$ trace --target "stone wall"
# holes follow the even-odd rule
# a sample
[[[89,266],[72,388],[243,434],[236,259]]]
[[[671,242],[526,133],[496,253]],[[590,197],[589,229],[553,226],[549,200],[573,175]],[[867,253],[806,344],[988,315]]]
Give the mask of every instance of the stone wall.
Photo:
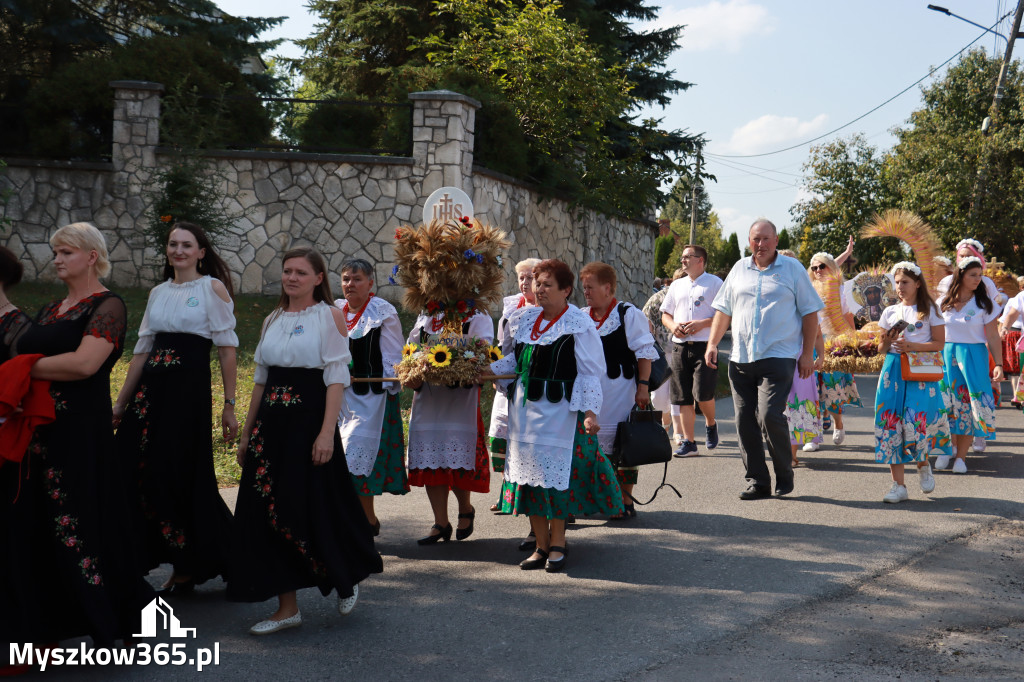
[[[327,257],[333,287],[339,284],[338,269],[345,258],[362,257],[375,264],[380,294],[397,301],[402,291],[386,282],[392,266],[392,237],[397,226],[420,223],[425,198],[442,186],[460,187],[473,198],[477,219],[508,230],[513,243],[508,260],[510,294],[515,288],[512,266],[526,257],[559,257],[576,270],[593,259],[613,264],[620,274],[619,298],[642,304],[648,295],[657,225],[574,209],[561,199],[542,199],[535,189],[513,179],[473,165],[475,113],[480,103],[456,92],[438,91],[409,94],[413,105],[413,148],[411,157],[213,151],[208,155],[226,180],[222,188],[228,211],[240,217],[220,247],[239,292],[273,294],[279,292],[280,253],[297,245],[313,245]],[[155,282],[160,254],[146,249],[140,228],[146,220],[153,174],[170,160],[171,150],[159,148],[160,84],[123,81],[113,83],[115,100],[112,160],[110,164],[7,159],[9,167],[0,183],[15,191],[4,212],[14,223],[0,238],[27,266],[27,278],[53,279],[48,237],[60,225],[79,220],[91,221],[104,232],[112,257],[111,286],[148,286]]]

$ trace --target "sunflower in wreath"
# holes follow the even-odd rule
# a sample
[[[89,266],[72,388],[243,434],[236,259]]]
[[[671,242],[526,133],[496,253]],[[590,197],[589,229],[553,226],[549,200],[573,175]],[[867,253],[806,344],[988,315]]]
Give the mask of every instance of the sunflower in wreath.
[[[450,366],[453,356],[451,349],[447,346],[443,344],[437,344],[429,349],[428,354],[428,358],[431,365],[438,368]]]

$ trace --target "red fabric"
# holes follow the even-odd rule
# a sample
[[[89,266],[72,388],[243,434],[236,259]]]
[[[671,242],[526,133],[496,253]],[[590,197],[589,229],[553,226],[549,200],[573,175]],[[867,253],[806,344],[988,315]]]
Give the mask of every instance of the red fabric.
[[[50,381],[31,379],[30,372],[35,362],[44,356],[39,354],[17,356],[0,365],[0,417],[7,418],[0,426],[0,466],[6,460],[19,463],[23,459],[34,431],[39,426],[53,422],[55,418],[54,402],[49,393]],[[20,406],[21,412],[14,412]]]
[[[1018,343],[1021,337],[1021,332],[1017,330],[1009,330],[1004,338],[1002,346],[1003,350],[1003,355],[1002,353],[1004,373],[1009,374],[1016,374],[1020,373],[1019,355],[1016,349]]]
[[[460,489],[483,493],[489,492],[490,470],[489,454],[486,445],[485,431],[481,413],[478,405],[478,427],[474,470],[454,469],[410,469],[408,473],[408,481],[411,486],[446,486],[450,489]]]

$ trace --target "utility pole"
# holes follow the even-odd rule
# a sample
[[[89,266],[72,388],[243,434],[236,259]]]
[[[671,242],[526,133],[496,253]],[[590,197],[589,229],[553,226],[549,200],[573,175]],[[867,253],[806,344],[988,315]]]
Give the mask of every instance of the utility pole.
[[[993,101],[990,107],[989,114],[983,121],[981,131],[986,136],[990,134],[997,122],[1000,107],[1004,94],[1004,87],[1012,57],[1013,49],[1024,15],[1024,0],[1018,0],[1013,26],[1008,38],[1006,49],[998,77]],[[979,164],[968,221],[968,225],[973,227],[976,223],[979,205],[982,200],[984,185],[986,180],[990,154],[988,145],[983,142],[984,150]]]
[[[696,244],[696,208],[698,191],[701,190],[700,175],[701,149],[699,146],[695,164],[695,172],[691,184],[691,220],[689,240],[688,244]],[[1024,0],[1020,1],[1024,4]]]

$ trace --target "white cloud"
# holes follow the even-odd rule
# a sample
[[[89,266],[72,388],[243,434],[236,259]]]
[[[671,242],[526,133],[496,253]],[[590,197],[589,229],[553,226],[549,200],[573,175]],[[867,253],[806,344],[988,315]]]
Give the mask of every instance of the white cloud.
[[[801,121],[797,117],[768,114],[751,121],[734,130],[728,142],[722,148],[714,150],[718,153],[737,154],[754,154],[771,150],[801,141],[822,131],[829,118],[826,114],[820,114],[807,121]]]
[[[751,215],[737,208],[715,206],[714,211],[718,216],[722,224],[722,228],[723,237],[728,238],[729,234],[736,233],[739,237],[741,251],[746,244],[745,237],[751,225],[759,216]],[[713,190],[711,192],[713,198]]]
[[[776,29],[777,22],[766,7],[743,0],[729,0],[725,2],[714,1],[694,7],[676,8],[663,5],[656,20],[640,27],[646,29],[684,25],[681,43],[684,50],[691,51],[723,50],[729,52],[738,52],[749,37],[768,35]]]

